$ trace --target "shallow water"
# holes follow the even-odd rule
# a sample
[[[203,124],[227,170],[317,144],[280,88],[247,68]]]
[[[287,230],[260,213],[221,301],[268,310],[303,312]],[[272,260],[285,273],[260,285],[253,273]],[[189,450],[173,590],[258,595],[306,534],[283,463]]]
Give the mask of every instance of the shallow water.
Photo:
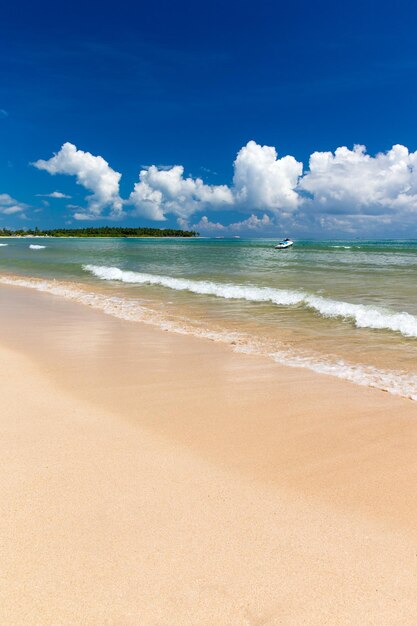
[[[417,399],[417,304],[415,282],[417,266],[417,241],[299,241],[289,250],[274,250],[274,241],[265,239],[30,239],[6,239],[0,251],[0,270],[3,275],[35,278],[43,281],[24,281],[26,285],[84,302],[117,316],[154,323],[178,332],[197,334],[232,343],[236,349],[263,353],[280,362],[305,367]]]

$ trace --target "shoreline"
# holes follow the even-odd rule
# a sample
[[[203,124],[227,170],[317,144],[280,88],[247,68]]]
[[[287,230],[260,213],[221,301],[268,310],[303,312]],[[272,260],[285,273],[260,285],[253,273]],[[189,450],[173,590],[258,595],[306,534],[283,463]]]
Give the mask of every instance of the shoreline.
[[[23,623],[185,625],[312,624],[413,624],[415,615],[417,508],[414,497],[417,472],[417,410],[412,402],[307,371],[274,365],[259,357],[234,353],[226,346],[114,318],[47,294],[0,286],[0,371],[2,376],[1,449],[6,470],[0,482],[6,512],[2,521],[4,568],[2,621],[10,625]]]
[[[227,345],[235,352],[250,354],[266,358],[281,366],[308,370],[318,374],[346,381],[357,386],[372,388],[417,402],[417,377],[411,373],[385,369],[354,362],[347,361],[340,357],[332,359],[323,355],[278,347],[269,348],[244,332],[217,328],[206,327],[182,316],[172,317],[145,305],[137,300],[116,295],[116,302],[96,286],[89,283],[68,281],[52,278],[43,278],[24,275],[9,275],[0,273],[0,285],[13,288],[31,290],[63,298],[68,301],[80,304],[130,322],[142,323],[178,334],[196,337]]]
[[[329,501],[344,503],[339,493],[339,478],[334,485],[329,483],[328,470],[334,463],[333,474],[344,480],[347,472],[360,475],[360,468],[350,467],[350,458],[371,453],[380,470],[384,470],[391,489],[398,460],[407,458],[417,468],[414,453],[417,446],[417,405],[413,401],[309,370],[277,364],[262,356],[232,351],[228,344],[190,335],[182,335],[144,323],[133,323],[43,292],[29,292],[25,289],[0,285],[0,344],[26,355],[47,372],[52,381],[66,392],[105,410],[110,409],[132,423],[139,421],[141,425],[191,448],[209,460],[226,464],[262,482],[288,486],[294,470],[297,489],[299,472],[304,473],[303,463],[311,463],[314,470],[306,485],[305,494],[320,490],[329,493]],[[387,470],[389,458],[379,458],[378,439],[384,440],[387,431],[396,438],[392,443],[392,477]],[[395,517],[410,510],[409,503],[392,494],[397,503]],[[367,500],[369,488],[350,479],[355,493],[363,491],[361,499]],[[137,394],[146,405],[146,414],[142,416]],[[389,520],[392,510],[384,509],[383,516]],[[399,440],[407,445],[399,455]],[[288,462],[296,464],[288,475]],[[282,458],[275,458],[277,444]],[[323,464],[319,482],[319,467]],[[29,331],[34,325],[36,333]]]

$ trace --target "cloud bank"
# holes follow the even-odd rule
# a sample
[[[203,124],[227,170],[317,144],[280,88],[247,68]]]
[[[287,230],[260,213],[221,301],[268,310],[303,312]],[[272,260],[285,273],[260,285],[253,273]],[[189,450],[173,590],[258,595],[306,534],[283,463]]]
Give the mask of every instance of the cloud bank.
[[[250,141],[238,151],[233,167],[233,176],[231,185],[209,185],[199,177],[186,176],[182,165],[142,167],[132,192],[126,200],[121,199],[119,193],[120,174],[114,171],[103,158],[78,149],[70,143],[64,144],[59,152],[47,161],[39,160],[33,165],[52,174],[75,174],[78,183],[94,193],[87,197],[87,210],[74,215],[80,219],[97,219],[108,208],[112,217],[121,217],[123,206],[130,207],[129,214],[161,222],[171,215],[184,227],[189,226],[192,215],[205,213],[193,226],[202,232],[219,231],[225,228],[230,231],[248,231],[268,229],[273,226],[307,231],[312,228],[320,230],[353,232],[366,228],[377,228],[382,225],[413,223],[417,214],[417,152],[410,152],[405,146],[395,145],[386,152],[371,157],[364,146],[340,147],[333,152],[315,152],[310,156],[308,169],[304,171],[302,162],[290,155],[279,157],[275,148]],[[229,210],[249,214],[248,218],[230,224],[226,227],[218,221],[211,221],[206,214],[211,211],[225,211]]]

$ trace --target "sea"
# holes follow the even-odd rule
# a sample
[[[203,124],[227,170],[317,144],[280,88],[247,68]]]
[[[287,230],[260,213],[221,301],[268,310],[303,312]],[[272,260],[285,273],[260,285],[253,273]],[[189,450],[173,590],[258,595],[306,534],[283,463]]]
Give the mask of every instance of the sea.
[[[359,240],[297,241],[291,249],[275,250],[273,239],[214,238],[1,238],[0,243],[0,283],[35,289],[87,305],[123,319],[155,325],[173,332],[198,336],[229,344],[233,350],[262,355],[280,364],[314,371],[417,400],[417,240],[366,241]]]

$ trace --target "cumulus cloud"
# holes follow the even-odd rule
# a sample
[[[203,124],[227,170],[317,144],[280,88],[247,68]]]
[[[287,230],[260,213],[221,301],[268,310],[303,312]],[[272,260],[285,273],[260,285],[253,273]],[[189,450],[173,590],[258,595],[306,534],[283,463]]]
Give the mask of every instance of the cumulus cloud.
[[[166,219],[166,214],[173,214],[181,218],[185,219],[194,213],[209,207],[216,209],[225,208],[233,204],[233,196],[231,190],[225,185],[210,185],[204,184],[201,178],[184,177],[184,167],[179,164],[168,169],[161,169],[156,166],[151,166],[146,169],[142,169],[139,175],[139,182],[134,185],[134,191],[130,194],[129,202],[135,206],[138,215],[160,221]]]
[[[233,192],[236,204],[255,209],[267,209],[274,211],[281,209],[292,210],[296,209],[300,202],[300,197],[296,190],[297,185],[303,169],[303,164],[290,155],[278,159],[276,149],[269,146],[262,146],[253,141],[249,141],[238,153],[234,163]]]
[[[314,152],[310,157],[308,170],[303,174],[302,163],[289,156],[278,158],[275,148],[259,145],[251,141],[239,151],[234,164],[233,184],[230,188],[233,200],[229,208],[246,211],[252,209],[267,210],[285,223],[298,225],[303,222],[309,226],[313,223],[327,229],[360,229],[364,224],[375,229],[379,220],[370,220],[372,216],[384,218],[379,221],[380,225],[411,220],[417,213],[417,152],[411,152],[403,145],[394,145],[389,151],[372,156],[367,154],[365,146],[357,145],[350,149],[341,146],[333,152]],[[337,219],[337,215],[344,215],[345,219]],[[367,221],[356,218],[368,216]]]
[[[184,167],[180,165],[164,168],[150,166],[140,171],[139,180],[129,198],[129,202],[135,206],[138,215],[150,219],[163,221],[169,213],[186,220],[194,213],[210,209],[217,210],[235,208],[247,211],[257,209],[276,211],[282,210],[293,211],[300,202],[300,197],[295,189],[302,171],[302,164],[290,155],[278,159],[275,147],[261,146],[252,140],[238,152],[234,165],[233,186],[205,184],[201,178],[184,177]]]
[[[352,151],[346,147],[337,148],[335,152],[315,152],[310,156],[309,169],[300,182],[299,188],[309,193],[316,209],[323,212],[360,213],[380,214],[392,209],[407,208],[411,210],[417,209],[417,152],[410,152],[405,146],[395,145],[385,153],[380,153],[373,157],[366,153],[366,147],[357,144]]]
[[[72,197],[71,196],[58,191],[54,191],[54,192],[47,194],[36,194],[37,197],[44,197],[56,199],[69,199]]]
[[[191,227],[192,230],[200,232],[207,232],[222,231],[226,230],[226,226],[218,222],[211,222],[207,216],[202,216],[200,220],[195,225],[194,223]],[[180,219],[178,221],[179,225],[183,228],[189,228],[188,223]]]
[[[0,194],[0,214],[7,215],[11,215],[21,213],[29,206],[12,198],[9,194],[2,193],[4,194]]]
[[[109,208],[111,216],[122,216],[123,202],[119,194],[119,183],[121,174],[112,169],[104,158],[100,156],[95,156],[90,153],[77,149],[75,145],[67,142],[61,147],[60,151],[48,160],[39,160],[32,164],[40,170],[44,170],[53,175],[58,174],[74,175],[78,184],[93,192],[87,199],[88,207],[84,215],[97,218],[101,216],[104,209]]]
[[[268,216],[270,215],[265,214],[260,218],[254,214],[251,214],[251,216],[241,222],[237,222],[229,225],[229,229],[238,231],[245,230],[261,230],[269,226],[273,226],[273,220]]]
[[[352,232],[373,229],[392,223],[403,224],[412,223],[417,211],[417,152],[410,152],[405,146],[395,145],[388,151],[374,156],[367,154],[365,146],[339,147],[333,152],[315,152],[310,156],[308,169],[303,173],[303,164],[291,155],[279,157],[275,148],[250,141],[238,151],[233,167],[233,176],[231,185],[209,185],[198,177],[186,176],[183,165],[165,166],[142,166],[138,181],[128,199],[122,200],[119,194],[120,173],[114,171],[102,157],[78,150],[73,144],[66,143],[56,155],[47,161],[36,161],[35,166],[52,174],[63,173],[75,175],[78,183],[94,193],[87,197],[87,208],[76,207],[75,219],[97,219],[106,207],[110,209],[110,216],[116,219],[122,215],[122,206],[131,207],[130,214],[153,220],[162,221],[173,215],[182,227],[188,228],[192,214],[230,209],[250,216],[227,226],[204,215],[193,228],[205,232],[226,230],[264,230],[273,225],[287,231],[294,229],[308,233],[309,229]],[[64,197],[54,192],[50,197]],[[263,212],[262,218],[256,215],[256,211]]]
[[[231,233],[236,232],[261,230],[266,227],[273,225],[273,220],[265,213],[261,218],[254,214],[252,214],[247,219],[237,222],[232,223],[228,225],[224,225],[219,222],[211,222],[207,216],[203,216],[198,223],[192,225],[191,229],[200,232],[213,232],[226,231]],[[180,225],[188,224],[183,222]]]

